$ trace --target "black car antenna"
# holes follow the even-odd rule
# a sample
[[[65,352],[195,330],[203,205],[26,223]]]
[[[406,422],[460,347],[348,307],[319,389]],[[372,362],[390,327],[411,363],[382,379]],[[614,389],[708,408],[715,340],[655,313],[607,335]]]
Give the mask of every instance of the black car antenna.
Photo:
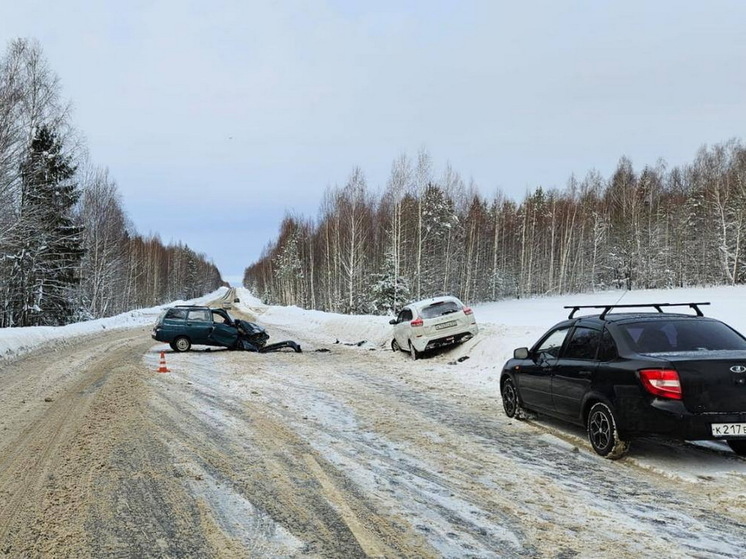
[[[688,306],[696,312],[696,315],[702,317],[704,315],[699,307],[705,305],[710,305],[710,302],[694,302],[690,303],[659,303],[637,304],[620,304],[598,305],[582,305],[564,306],[565,309],[572,309],[567,319],[572,319],[577,311],[581,309],[604,309],[600,315],[600,319],[604,319],[608,312],[613,309],[622,308],[644,308],[651,307],[656,309],[659,313],[663,313],[663,307],[671,307]]]

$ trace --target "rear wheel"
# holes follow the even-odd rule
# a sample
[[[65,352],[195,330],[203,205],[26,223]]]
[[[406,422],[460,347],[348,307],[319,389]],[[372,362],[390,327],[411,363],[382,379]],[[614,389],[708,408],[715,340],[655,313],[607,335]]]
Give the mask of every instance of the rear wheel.
[[[188,337],[180,336],[175,339],[171,345],[174,350],[178,352],[185,352],[189,350],[191,346],[191,343]]]
[[[416,361],[419,357],[419,352],[415,349],[410,340],[409,345],[409,351],[411,359]]]
[[[727,440],[728,444],[733,451],[735,453],[740,456],[746,456],[746,439],[739,439],[735,440]]]
[[[612,410],[609,406],[602,402],[597,402],[590,409],[587,419],[587,427],[589,440],[595,452],[601,456],[614,460],[618,459],[625,455],[629,448],[629,442],[621,439],[617,430],[617,424],[616,419]]]

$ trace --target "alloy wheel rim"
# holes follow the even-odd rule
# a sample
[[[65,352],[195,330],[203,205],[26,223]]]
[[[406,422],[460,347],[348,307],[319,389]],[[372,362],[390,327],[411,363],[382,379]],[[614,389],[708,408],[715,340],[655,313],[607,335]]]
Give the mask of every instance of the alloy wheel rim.
[[[592,441],[597,448],[605,448],[609,443],[611,439],[611,426],[606,416],[601,412],[595,412],[590,421],[591,429],[591,435]]]
[[[514,388],[511,382],[506,382],[503,391],[503,399],[504,405],[506,412],[509,416],[515,413],[516,405],[516,396]]]

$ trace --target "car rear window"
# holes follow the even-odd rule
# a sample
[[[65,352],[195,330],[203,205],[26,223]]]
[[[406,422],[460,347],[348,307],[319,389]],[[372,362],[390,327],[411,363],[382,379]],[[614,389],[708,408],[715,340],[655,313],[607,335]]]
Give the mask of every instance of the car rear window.
[[[172,308],[167,311],[165,318],[176,319],[185,319],[187,315],[187,310],[185,309]]]
[[[694,352],[698,351],[735,350],[746,350],[746,340],[735,331],[723,323],[715,321],[685,320],[655,321],[620,324],[620,329],[627,336],[631,346],[639,353]]]
[[[443,302],[438,302],[423,308],[421,312],[421,317],[425,319],[438,317],[447,314],[457,312],[461,309],[460,305],[453,301],[447,301]]]

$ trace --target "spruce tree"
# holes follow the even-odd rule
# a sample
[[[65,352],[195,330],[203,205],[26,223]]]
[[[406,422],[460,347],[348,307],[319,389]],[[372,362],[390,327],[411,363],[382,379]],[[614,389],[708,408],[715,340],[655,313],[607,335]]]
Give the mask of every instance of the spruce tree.
[[[62,144],[56,134],[46,126],[42,126],[37,131],[29,147],[27,156],[21,167],[22,187],[20,218],[25,233],[16,260],[16,272],[13,276],[16,298],[16,325],[61,325],[71,321],[75,313],[76,288],[80,280],[80,265],[83,254],[82,243],[82,228],[75,223],[73,209],[79,197],[79,190],[73,179],[76,169],[70,158],[62,152]]]
[[[405,278],[396,275],[395,270],[393,251],[389,248],[386,252],[383,273],[372,274],[368,291],[370,295],[365,311],[381,315],[394,315],[410,300],[411,296],[408,282]]]

